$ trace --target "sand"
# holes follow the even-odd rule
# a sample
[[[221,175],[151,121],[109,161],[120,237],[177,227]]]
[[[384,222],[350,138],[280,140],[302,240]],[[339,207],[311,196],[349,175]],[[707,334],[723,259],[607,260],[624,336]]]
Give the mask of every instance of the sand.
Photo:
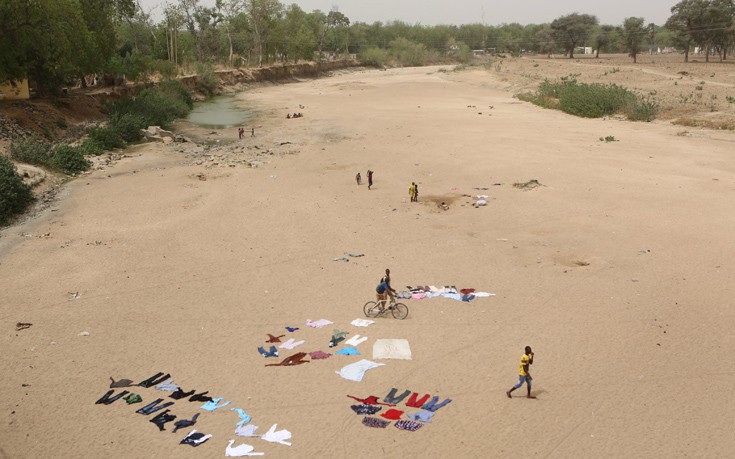
[[[172,146],[148,144],[135,147],[114,166],[75,179],[52,208],[26,223],[4,230],[0,239],[1,411],[5,424],[0,440],[0,457],[221,457],[239,418],[229,407],[245,408],[263,433],[274,423],[294,433],[290,447],[257,439],[237,438],[272,457],[508,457],[518,455],[553,457],[729,457],[735,408],[728,351],[735,346],[732,324],[735,170],[733,133],[688,128],[689,135],[667,122],[640,123],[580,119],[517,101],[508,83],[490,70],[453,72],[434,67],[344,73],[328,78],[260,88],[240,94],[243,105],[256,110],[256,136],[239,141],[242,146],[263,149],[289,141],[294,154],[272,155],[259,167],[198,164]],[[109,406],[93,404],[107,389],[109,376],[142,380],[159,371],[169,372],[183,389],[207,390],[233,404],[212,414],[194,404],[180,401],[170,408],[181,419],[202,412],[196,428],[215,437],[197,449],[177,444],[183,435],[160,431],[121,400]],[[346,395],[384,397],[392,387],[454,399],[418,432],[365,428]],[[441,298],[407,301],[411,315],[403,321],[383,317],[366,329],[352,326],[386,267],[391,268],[394,285],[454,285],[498,294],[467,303]],[[332,327],[369,337],[358,356],[337,356],[293,367],[272,367],[257,351],[270,333],[307,340],[292,352],[326,350]],[[384,360],[358,383],[334,374],[346,364],[370,358],[375,339],[408,339],[413,360]],[[518,362],[525,345],[534,346],[534,401],[518,390],[510,401],[504,393],[517,380]],[[354,176],[375,170],[375,187],[356,186]],[[420,203],[408,202],[410,181],[420,183]],[[334,321],[323,330],[305,327],[306,319]],[[489,194],[487,207],[475,208],[469,196]],[[534,179],[544,186],[525,191],[511,185]],[[222,141],[236,141],[236,129],[216,133]],[[347,252],[366,254],[348,262],[332,261]],[[138,389],[145,401],[164,394],[152,389]],[[306,117],[287,121],[286,112],[302,111]],[[34,324],[16,332],[16,322]],[[291,335],[284,326],[301,327]],[[600,142],[608,134],[618,141]]]

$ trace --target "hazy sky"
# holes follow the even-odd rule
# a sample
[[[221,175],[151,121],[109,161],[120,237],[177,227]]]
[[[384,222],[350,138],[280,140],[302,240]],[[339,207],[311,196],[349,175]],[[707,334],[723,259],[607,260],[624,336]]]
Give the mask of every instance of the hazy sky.
[[[318,9],[327,12],[335,7],[349,18],[351,22],[367,22],[400,20],[410,24],[420,23],[424,25],[482,23],[493,25],[515,22],[526,24],[550,22],[557,17],[575,12],[596,15],[602,24],[620,25],[627,16],[644,17],[646,23],[653,22],[661,26],[670,15],[670,9],[678,0],[515,0],[280,0],[285,5],[295,3],[308,12]],[[140,0],[145,10],[157,7],[153,14],[158,20],[164,0]],[[215,0],[199,0],[202,5],[213,5]]]

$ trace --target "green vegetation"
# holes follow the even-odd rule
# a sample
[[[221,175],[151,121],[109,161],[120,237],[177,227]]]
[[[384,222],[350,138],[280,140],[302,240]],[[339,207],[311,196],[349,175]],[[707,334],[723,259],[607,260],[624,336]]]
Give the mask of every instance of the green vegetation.
[[[0,225],[6,224],[10,217],[23,211],[29,203],[33,201],[33,196],[31,192],[30,187],[23,183],[22,178],[18,175],[16,167],[11,160],[4,156],[0,155]]]
[[[560,82],[543,81],[536,92],[517,94],[519,99],[547,108],[558,109],[573,115],[588,118],[596,118],[623,113],[632,121],[652,121],[658,112],[658,104],[650,99],[641,98],[633,92],[624,87],[613,84],[604,85],[597,83],[590,84],[577,82],[576,75],[562,77]]]
[[[73,147],[67,144],[60,144],[54,145],[36,136],[32,136],[12,143],[10,147],[11,158],[17,161],[52,168],[71,175],[87,170],[91,164],[84,157],[84,153],[89,146],[85,147]]]

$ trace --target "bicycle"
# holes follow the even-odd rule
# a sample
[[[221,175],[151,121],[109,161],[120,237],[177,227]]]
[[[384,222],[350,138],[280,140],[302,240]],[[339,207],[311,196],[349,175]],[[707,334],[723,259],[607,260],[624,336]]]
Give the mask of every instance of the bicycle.
[[[395,298],[391,298],[389,306],[386,309],[385,305],[387,300],[373,301],[369,301],[364,305],[363,310],[367,317],[374,318],[382,315],[389,311],[390,311],[395,319],[403,320],[407,317],[409,312],[408,308],[405,304],[396,302]]]

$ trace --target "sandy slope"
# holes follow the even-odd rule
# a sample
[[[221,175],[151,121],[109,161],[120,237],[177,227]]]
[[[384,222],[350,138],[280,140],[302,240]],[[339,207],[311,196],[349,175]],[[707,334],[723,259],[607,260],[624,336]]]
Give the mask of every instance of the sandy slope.
[[[263,432],[274,422],[294,433],[291,447],[250,439],[256,450],[277,457],[407,457],[508,457],[520,454],[548,457],[729,457],[735,409],[728,352],[735,346],[732,330],[735,166],[732,161],[734,134],[696,130],[686,138],[669,124],[580,119],[517,102],[492,73],[477,71],[453,73],[421,68],[344,74],[325,79],[259,89],[242,95],[244,105],[258,109],[256,138],[241,141],[249,146],[291,141],[299,154],[277,157],[260,168],[197,166],[168,147],[144,145],[113,168],[74,181],[55,211],[3,233],[0,278],[1,359],[0,408],[6,423],[0,438],[0,457],[220,457],[238,419],[228,408],[243,407]],[[160,370],[169,372],[184,389],[208,390],[234,403],[215,413],[202,412],[197,428],[216,437],[197,449],[177,445],[182,435],[160,432],[126,404],[94,405],[111,376],[142,380]],[[342,379],[333,372],[362,357],[338,356],[291,368],[266,368],[256,349],[269,333],[282,334],[286,325],[302,327],[292,335],[308,342],[295,351],[326,350],[331,329],[305,329],[306,319],[334,320],[334,327],[371,337],[358,347],[369,360],[374,338],[407,338],[412,345],[413,361],[387,361],[359,383]],[[364,428],[345,395],[384,397],[393,386],[454,399],[437,413],[434,422],[415,433]],[[365,330],[351,326],[386,266],[391,268],[396,286],[427,284],[472,287],[498,294],[466,304],[447,299],[410,300],[411,315],[404,322],[384,318]],[[504,396],[516,377],[518,359],[527,343],[535,347],[535,401]],[[375,170],[375,189],[355,185],[354,174]],[[171,412],[185,418],[200,410],[189,402],[176,402]],[[489,206],[477,210],[463,194],[490,194]],[[515,189],[511,183],[534,179],[546,186],[530,191]],[[410,181],[420,183],[421,204],[407,202]],[[366,253],[348,263],[331,261],[345,252]],[[303,111],[305,119],[285,120],[288,111]],[[14,332],[16,322],[34,323],[30,329]],[[150,401],[159,392],[142,388],[143,398]],[[618,142],[599,142],[604,135],[614,135]]]

